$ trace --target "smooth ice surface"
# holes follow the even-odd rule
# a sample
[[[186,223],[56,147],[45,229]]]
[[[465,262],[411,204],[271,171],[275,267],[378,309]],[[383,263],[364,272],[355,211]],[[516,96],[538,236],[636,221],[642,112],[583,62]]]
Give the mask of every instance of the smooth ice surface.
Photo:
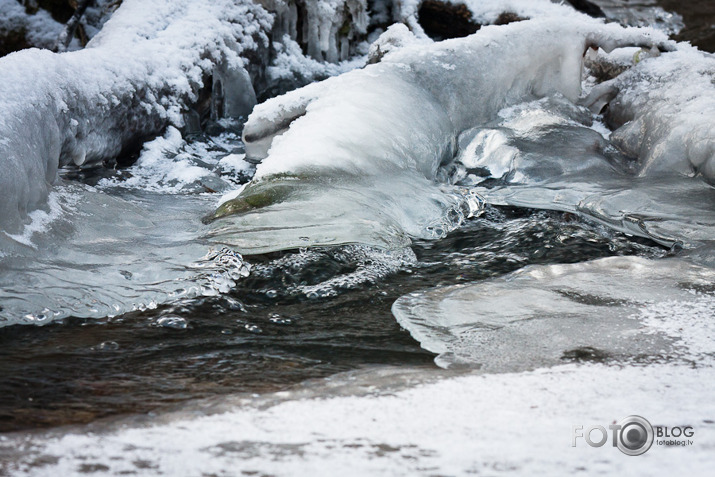
[[[198,296],[224,293],[249,272],[240,255],[207,240],[199,217],[214,205],[221,192],[236,187],[252,173],[252,166],[242,160],[240,139],[228,133],[215,137],[209,142],[185,143],[176,129],[169,128],[165,136],[147,143],[135,166],[102,179],[94,186],[63,179],[50,194],[47,211],[39,209],[29,213],[30,222],[19,234],[0,234],[0,327],[12,324],[45,324],[71,316],[98,318],[109,317]],[[63,170],[61,175],[68,176],[77,171]]]
[[[339,376],[323,382],[312,382],[307,390],[280,393],[262,398],[247,396],[237,402],[212,407],[208,402],[169,416],[121,421],[108,426],[78,427],[55,433],[7,435],[0,442],[6,470],[18,476],[71,475],[91,470],[93,475],[116,475],[124,472],[136,475],[258,474],[284,476],[345,475],[523,475],[620,474],[647,476],[666,474],[709,476],[712,472],[712,455],[715,448],[714,402],[711,391],[715,370],[710,366],[655,365],[644,367],[615,367],[573,364],[523,373],[462,376],[435,380],[434,372],[382,370]],[[597,448],[589,446],[580,438],[572,448],[573,426],[608,425],[636,413],[657,426],[693,426],[692,445],[668,447],[655,443],[645,455],[634,457],[625,455],[610,444]]]
[[[486,27],[471,37],[432,44],[414,43],[392,51],[377,64],[296,90],[257,106],[243,129],[248,160],[260,161],[253,181],[235,198],[223,204],[214,215],[217,240],[231,244],[243,252],[263,252],[300,246],[357,242],[388,247],[403,246],[411,237],[439,238],[469,215],[469,197],[456,188],[437,185],[437,174],[440,164],[452,160],[458,134],[466,129],[493,120],[502,108],[535,98],[558,94],[576,101],[581,89],[582,55],[587,45],[599,45],[606,49],[633,44],[668,46],[664,35],[651,29],[624,29],[616,25],[606,25],[574,12],[569,23],[549,17],[497,27]]]
[[[611,257],[577,264],[530,266],[503,277],[475,283],[417,292],[400,298],[392,307],[398,321],[426,349],[439,354],[435,361],[442,366],[466,365],[476,366],[485,371],[514,371],[561,363],[565,360],[586,360],[657,361],[665,356],[675,357],[691,348],[688,340],[705,331],[707,345],[699,347],[701,353],[712,356],[715,325],[711,319],[715,306],[712,290],[715,270],[675,259],[650,260],[636,257]],[[681,331],[664,333],[659,321],[653,317],[664,317],[667,323],[678,326]],[[704,307],[708,312],[699,315],[687,311],[695,304],[696,308]],[[663,310],[670,312],[673,316],[663,316]]]

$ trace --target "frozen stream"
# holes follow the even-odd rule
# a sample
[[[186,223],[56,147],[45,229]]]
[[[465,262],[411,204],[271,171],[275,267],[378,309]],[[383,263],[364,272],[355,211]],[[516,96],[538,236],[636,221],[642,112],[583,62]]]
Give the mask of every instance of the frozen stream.
[[[394,26],[376,41],[366,67],[261,103],[248,120],[211,122],[210,132],[184,135],[173,126],[143,147],[136,162],[61,168],[46,205],[32,211],[22,232],[0,232],[0,475],[466,475],[591,473],[710,475],[715,453],[715,408],[711,399],[715,369],[715,58],[666,38],[682,29],[687,9],[674,16],[647,0],[630,9],[617,1],[598,2],[611,20],[660,28],[646,31],[599,24],[570,11],[566,28],[552,16],[557,4],[509,1],[532,21],[485,27],[475,36],[434,43]],[[608,425],[631,414],[643,415],[655,426],[690,426],[695,432],[691,445],[655,444],[643,457],[628,457],[613,447],[571,446],[574,425]],[[493,2],[470,0],[470,9],[482,4],[485,24],[494,21]],[[579,76],[586,48],[586,76]]]

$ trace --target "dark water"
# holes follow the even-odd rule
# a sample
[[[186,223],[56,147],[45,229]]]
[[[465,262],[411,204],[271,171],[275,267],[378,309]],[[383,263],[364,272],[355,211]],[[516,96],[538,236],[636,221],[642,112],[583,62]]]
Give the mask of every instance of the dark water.
[[[685,28],[674,38],[679,41],[688,41],[702,50],[710,52],[715,52],[715,1],[711,0],[658,0],[658,4],[667,11],[678,13],[683,17]]]
[[[468,281],[502,274],[530,264],[575,262],[612,255],[663,256],[667,251],[647,241],[625,237],[566,214],[523,210],[490,208],[486,214],[439,242],[419,242],[413,247],[419,263],[375,283],[340,292],[335,297],[311,299],[300,293],[289,292],[295,284],[316,283],[356,268],[348,256],[327,249],[316,263],[297,269],[270,267],[280,255],[249,257],[254,265],[264,264],[262,277],[248,276],[229,297],[205,299],[102,321],[72,319],[40,328],[17,326],[0,329],[0,432],[89,421],[105,416],[153,411],[184,400],[238,392],[263,392],[281,389],[301,381],[364,366],[391,364],[432,366],[432,357],[398,326],[390,312],[391,305],[400,295],[431,286]],[[279,254],[288,259],[297,252]]]

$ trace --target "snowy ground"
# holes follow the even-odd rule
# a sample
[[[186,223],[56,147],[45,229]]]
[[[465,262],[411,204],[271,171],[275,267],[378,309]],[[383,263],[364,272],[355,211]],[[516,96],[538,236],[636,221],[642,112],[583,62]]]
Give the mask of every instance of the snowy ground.
[[[710,397],[714,368],[671,365],[623,368],[598,365],[565,365],[518,374],[486,375],[473,374],[441,379],[391,392],[384,382],[425,380],[435,373],[426,371],[375,371],[339,376],[308,389],[245,401],[244,405],[217,414],[203,415],[197,411],[152,419],[146,427],[133,422],[114,424],[108,429],[86,432],[81,427],[63,435],[5,437],[2,444],[3,454],[14,461],[19,451],[23,457],[4,468],[14,475],[158,475],[493,475],[501,474],[544,475],[587,473],[642,475],[673,473],[679,475],[711,475],[715,438],[715,403]],[[642,415],[655,426],[693,426],[692,446],[666,447],[657,443],[643,456],[629,457],[610,445],[591,447],[579,438],[573,448],[573,426],[606,426],[632,414]]]

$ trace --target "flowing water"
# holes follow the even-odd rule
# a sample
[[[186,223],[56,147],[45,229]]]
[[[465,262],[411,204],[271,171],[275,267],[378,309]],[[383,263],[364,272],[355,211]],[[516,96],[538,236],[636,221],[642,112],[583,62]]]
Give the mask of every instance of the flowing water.
[[[37,213],[27,234],[3,243],[0,315],[6,322],[45,325],[0,327],[0,432],[93,421],[104,416],[158,411],[185,401],[222,394],[275,391],[309,379],[358,368],[380,365],[407,365],[433,367],[434,354],[423,349],[396,321],[390,309],[397,299],[415,291],[502,276],[528,265],[572,263],[618,255],[657,258],[679,255],[682,241],[670,239],[689,218],[678,220],[674,211],[686,207],[681,201],[665,201],[652,217],[608,217],[597,213],[609,204],[577,208],[578,196],[554,207],[554,192],[568,191],[574,181],[544,182],[534,173],[534,188],[503,189],[515,176],[508,170],[484,170],[479,163],[442,170],[441,180],[475,186],[474,176],[493,175],[499,180],[479,184],[494,204],[442,239],[415,241],[409,248],[386,251],[359,245],[294,250],[242,257],[215,244],[200,218],[214,209],[220,195],[249,181],[254,167],[243,159],[243,146],[231,124],[225,133],[192,138],[185,144],[175,130],[151,143],[135,167],[110,167],[87,171],[63,170],[63,184],[57,187],[48,210]],[[593,125],[548,121],[544,123],[552,135],[538,134],[538,141],[517,135],[519,128],[497,123],[482,131],[503,133],[505,148],[517,147],[526,172],[531,160],[565,139],[584,146],[593,159],[595,177],[621,160],[602,138],[591,148]],[[692,230],[706,234],[712,229],[707,212],[712,189],[702,182],[637,188],[641,203],[688,193],[702,194],[708,201],[688,213],[703,219]],[[621,182],[580,183],[578,190],[619,191]],[[632,203],[633,196],[612,199],[611,209]],[[561,178],[583,173],[581,169],[552,175]],[[535,210],[549,202],[557,211]],[[47,303],[46,309],[36,310],[38,302]],[[568,359],[594,359],[576,354]]]
[[[358,247],[290,252],[248,258],[254,272],[227,295],[188,300],[183,303],[124,314],[117,318],[100,320],[71,318],[42,327],[13,326],[1,329],[0,429],[4,431],[41,426],[85,422],[110,414],[146,412],[181,401],[224,393],[271,391],[308,379],[365,366],[392,364],[431,366],[434,356],[423,350],[396,322],[389,309],[395,300],[406,293],[436,285],[454,284],[503,274],[529,264],[567,263],[614,255],[665,256],[669,250],[647,240],[631,238],[565,213],[506,208],[488,208],[484,217],[470,221],[467,226],[438,241],[416,243],[414,261],[380,280],[386,260]],[[310,287],[332,278],[353,276],[333,288],[333,296],[317,297]]]

